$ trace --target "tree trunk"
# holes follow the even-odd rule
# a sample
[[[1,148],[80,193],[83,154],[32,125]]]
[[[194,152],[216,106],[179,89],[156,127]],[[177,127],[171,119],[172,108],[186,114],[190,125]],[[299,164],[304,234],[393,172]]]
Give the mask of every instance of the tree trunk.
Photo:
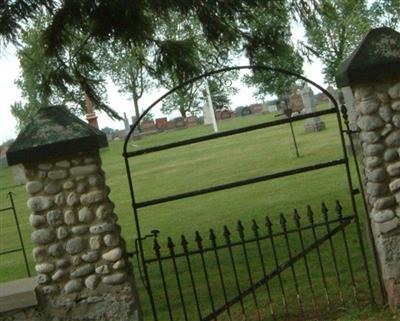
[[[140,115],[138,103],[138,100],[135,94],[133,94],[133,98],[135,113],[136,119],[138,119]],[[141,127],[139,122],[138,127],[138,131],[141,132]]]
[[[185,108],[184,107],[180,107],[179,110],[181,114],[181,115],[185,120],[186,116],[186,112],[187,112]]]

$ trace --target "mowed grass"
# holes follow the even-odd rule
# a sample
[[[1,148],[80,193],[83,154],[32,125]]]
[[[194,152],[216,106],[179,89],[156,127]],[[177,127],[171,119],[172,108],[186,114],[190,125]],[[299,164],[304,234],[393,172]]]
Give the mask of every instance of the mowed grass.
[[[304,133],[304,121],[296,122],[294,128],[301,157],[296,158],[289,125],[274,127],[141,156],[129,160],[135,188],[136,201],[142,201],[226,183],[341,158],[342,149],[335,115],[323,116],[327,129],[317,133]],[[190,246],[194,248],[194,232],[199,231],[203,237],[205,245],[209,245],[208,235],[210,227],[215,230],[219,243],[223,240],[222,229],[225,224],[232,230],[232,238],[237,239],[236,224],[240,219],[246,228],[246,235],[250,235],[251,219],[256,219],[262,227],[266,214],[272,218],[275,231],[279,230],[279,213],[284,212],[289,219],[288,226],[294,226],[291,219],[294,207],[298,209],[306,223],[305,207],[309,204],[314,208],[316,220],[321,218],[320,207],[323,200],[333,212],[335,201],[340,199],[344,207],[344,214],[352,214],[345,167],[338,166],[330,168],[213,193],[145,208],[139,211],[141,230],[144,235],[156,228],[161,231],[159,238],[163,254],[167,253],[166,240],[170,235],[179,248],[181,233],[190,241]],[[115,203],[119,220],[129,251],[133,251],[136,233],[127,178],[122,153],[123,141],[110,142],[109,148],[101,152],[107,183],[111,189],[110,199]],[[6,195],[9,191],[14,193],[22,230],[28,253],[33,249],[30,240],[29,212],[26,207],[27,196],[23,186],[14,186],[10,169],[0,169],[0,207],[8,206]],[[130,151],[212,133],[211,126],[198,126],[190,129],[169,131],[128,143]],[[356,231],[353,226],[348,232],[348,237],[361,296],[367,297],[368,290]],[[0,282],[25,276],[21,252],[0,257]],[[0,252],[18,246],[18,239],[11,213],[0,213]],[[272,113],[228,120],[219,124],[221,131],[276,119]],[[156,299],[164,300],[158,267],[150,267],[150,272]],[[152,320],[147,296],[138,276],[137,262],[133,262],[144,308],[145,320]],[[328,268],[328,284],[337,286],[330,252],[327,246],[322,256]],[[181,306],[173,273],[167,273],[167,282],[173,290],[171,296],[172,304],[178,311]],[[359,198],[358,201],[363,235],[368,257],[370,253],[367,243],[364,213]],[[237,249],[236,257],[240,263],[238,269],[245,280],[246,272],[243,256]],[[336,240],[341,247],[337,258],[343,271],[345,259],[342,241],[338,236]],[[152,240],[148,238],[144,243],[147,257],[154,257]],[[305,289],[307,285],[304,269],[298,272],[300,286]],[[282,242],[277,248],[283,262],[288,255]],[[167,320],[165,303],[159,305],[161,320]],[[287,291],[294,307],[296,301],[293,285]],[[276,283],[272,290],[273,297],[280,300],[281,293]],[[289,272],[285,272],[284,279],[286,285],[294,283]],[[200,263],[194,260],[195,271],[199,276],[202,272]],[[235,295],[233,281],[228,281],[229,295]],[[351,292],[348,273],[346,282],[343,278],[344,287]],[[293,238],[294,251],[300,251],[298,241]],[[254,258],[251,263],[255,271],[260,266]],[[323,299],[323,290],[320,286],[316,294]],[[314,278],[321,278],[315,264]],[[228,276],[228,257],[223,262]],[[337,300],[338,289],[332,292],[333,300]],[[207,299],[202,299],[202,307],[207,310]],[[219,280],[215,274],[210,280],[215,283]],[[265,256],[271,257],[270,249],[266,249]],[[249,248],[250,258],[256,249]],[[309,234],[305,239],[310,245],[311,239]],[[310,261],[315,263],[316,258],[310,255]],[[270,272],[273,267],[269,262],[267,267]],[[32,271],[34,265],[29,254]],[[180,262],[179,269],[186,269]],[[327,316],[317,320],[328,320]],[[296,306],[291,313],[298,311]],[[216,302],[222,298],[217,295]]]

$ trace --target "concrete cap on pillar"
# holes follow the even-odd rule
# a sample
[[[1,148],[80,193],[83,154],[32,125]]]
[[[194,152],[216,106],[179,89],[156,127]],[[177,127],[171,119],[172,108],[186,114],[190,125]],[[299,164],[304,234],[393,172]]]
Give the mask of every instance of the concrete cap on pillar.
[[[50,157],[57,157],[84,151],[94,150],[108,146],[106,135],[101,131],[90,126],[67,110],[66,106],[50,106],[41,108],[32,120],[18,136],[7,152],[7,160],[9,165],[24,163],[36,162],[47,159]]]
[[[337,72],[335,76],[337,85],[339,88],[360,83],[364,83],[392,77],[400,75],[400,34],[391,28],[384,27],[370,30],[358,46],[349,57],[339,65]]]

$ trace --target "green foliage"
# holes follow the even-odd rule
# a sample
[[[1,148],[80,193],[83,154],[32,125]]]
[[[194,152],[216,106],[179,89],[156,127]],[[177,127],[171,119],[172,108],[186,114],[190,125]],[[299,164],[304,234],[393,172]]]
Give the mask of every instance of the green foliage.
[[[305,47],[311,55],[318,57],[323,62],[324,66],[323,71],[326,83],[334,84],[334,76],[340,63],[348,57],[372,26],[373,16],[371,10],[369,10],[367,0],[325,0],[320,2],[316,10],[303,19],[308,43]]]
[[[21,70],[20,76],[16,83],[22,92],[23,102],[16,102],[12,107],[12,113],[17,119],[19,128],[23,127],[41,106],[51,105],[66,105],[76,113],[80,114],[85,112],[86,95],[93,101],[94,107],[104,111],[114,118],[119,118],[118,114],[105,104],[106,94],[104,82],[94,60],[95,53],[93,45],[88,43],[81,47],[81,34],[74,32],[73,35],[77,40],[56,57],[46,57],[42,35],[43,31],[48,23],[50,17],[40,16],[31,26],[21,34],[21,45],[18,49],[17,54],[20,62]],[[89,84],[86,80],[90,80]]]
[[[174,57],[180,60],[179,64],[173,60],[160,58],[166,56],[159,52],[156,56],[160,59],[156,63],[156,68],[153,72],[154,77],[156,77],[161,85],[169,89],[175,88],[192,77],[211,70],[219,68],[229,63],[230,58],[229,51],[234,51],[229,48],[223,48],[217,49],[204,38],[199,21],[194,18],[183,18],[178,15],[171,15],[169,21],[159,29],[163,32],[162,37],[166,39],[165,46],[160,50],[174,51],[176,54],[167,54],[166,57]],[[166,114],[170,114],[176,110],[185,118],[188,113],[192,115],[197,114],[201,109],[204,103],[204,94],[205,78],[182,87],[164,100],[162,106],[161,111]],[[217,102],[229,94],[222,89],[224,83],[230,82],[237,77],[237,73],[223,73],[210,77],[210,89]],[[185,66],[183,69],[179,66]]]
[[[147,61],[149,54],[147,50],[142,46],[132,46],[124,44],[120,42],[114,42],[104,48],[101,57],[104,69],[110,76],[113,81],[118,87],[120,92],[129,95],[133,102],[136,117],[139,117],[139,101],[142,97],[144,92],[152,87],[153,81],[148,73],[146,69]]]
[[[383,25],[395,29],[400,27],[400,0],[375,0],[371,7],[371,11],[373,12],[375,17],[376,15],[380,19],[376,19],[374,25],[378,27]]]
[[[263,0],[229,1],[222,0],[210,1],[206,5],[201,1],[183,1],[179,0],[165,1],[155,0],[133,1],[114,0],[104,1],[82,0],[61,1],[51,0],[7,0],[0,6],[0,41],[16,43],[19,39],[20,32],[25,29],[43,13],[47,14],[50,18],[41,35],[43,48],[47,57],[55,57],[63,62],[48,78],[48,83],[64,92],[77,81],[82,89],[88,94],[97,107],[104,110],[114,117],[119,118],[103,103],[97,87],[101,81],[85,74],[85,65],[90,71],[99,64],[92,50],[79,54],[89,46],[105,47],[114,42],[120,43],[127,48],[142,48],[149,51],[154,63],[148,66],[149,71],[162,75],[166,73],[174,76],[176,82],[180,83],[217,64],[223,64],[228,52],[244,48],[249,56],[268,40],[267,50],[274,48],[281,39],[281,33],[273,32],[269,38],[261,38],[249,30],[249,26],[259,19],[259,10],[267,10],[271,17],[280,15],[282,10],[302,16],[310,6],[304,0],[290,0],[268,1]],[[172,23],[177,16],[187,24],[176,24],[183,27],[177,34],[181,35],[192,23],[197,31],[196,37],[182,37],[177,40],[172,33],[165,33],[165,26]],[[212,50],[211,67],[201,47],[205,42]],[[72,61],[73,67],[65,52],[75,47],[75,54],[69,55]]]
[[[154,119],[154,115],[150,110],[143,118],[142,120],[146,121],[150,121]],[[144,113],[143,112],[143,110],[142,110],[140,114]]]
[[[105,127],[100,130],[105,133],[107,135],[112,135],[118,130],[109,127]]]
[[[258,19],[250,25],[250,31],[256,41],[253,45],[253,50],[249,50],[249,59],[252,64],[285,69],[301,75],[303,71],[303,59],[299,52],[298,53],[291,41],[291,31],[289,10],[283,5],[278,16],[266,10],[259,12]],[[252,74],[243,78],[246,83],[257,88],[256,96],[263,98],[274,94],[279,97],[289,92],[291,85],[298,79],[281,73],[264,70],[253,70]]]
[[[172,113],[177,109],[183,118],[187,117],[187,113],[194,115],[201,110],[201,101],[198,96],[200,87],[199,84],[193,84],[178,90],[164,99],[161,109],[163,113],[168,115]]]

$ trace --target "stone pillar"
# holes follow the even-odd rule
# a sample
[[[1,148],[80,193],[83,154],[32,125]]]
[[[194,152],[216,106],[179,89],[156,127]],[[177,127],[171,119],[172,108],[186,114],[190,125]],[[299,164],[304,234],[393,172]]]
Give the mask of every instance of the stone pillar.
[[[110,321],[124,321],[139,320],[139,306],[132,273],[128,263],[125,245],[114,209],[114,205],[108,197],[110,190],[105,181],[105,174],[102,169],[99,148],[107,146],[107,140],[103,133],[87,124],[67,111],[63,106],[42,108],[27,127],[18,137],[7,153],[9,164],[23,163],[27,179],[26,189],[29,194],[27,205],[31,211],[29,221],[33,228],[31,239],[34,244],[33,255],[36,264],[38,291],[42,303],[40,307],[44,320],[75,321]]]
[[[350,57],[339,66],[336,78],[339,87],[351,86],[355,99],[355,107],[357,124],[361,131],[359,136],[362,143],[362,149],[366,186],[366,197],[369,205],[371,222],[376,247],[382,270],[382,277],[387,293],[390,306],[396,309],[400,304],[400,155],[400,34],[390,28],[378,28],[370,31]]]
[[[314,96],[311,88],[305,83],[301,91],[301,95],[305,110],[304,113],[312,113],[316,111],[315,101],[314,100]],[[321,119],[320,117],[312,117],[314,118],[309,118],[305,120],[304,127],[305,131],[308,132],[316,132],[325,129],[325,124]]]

